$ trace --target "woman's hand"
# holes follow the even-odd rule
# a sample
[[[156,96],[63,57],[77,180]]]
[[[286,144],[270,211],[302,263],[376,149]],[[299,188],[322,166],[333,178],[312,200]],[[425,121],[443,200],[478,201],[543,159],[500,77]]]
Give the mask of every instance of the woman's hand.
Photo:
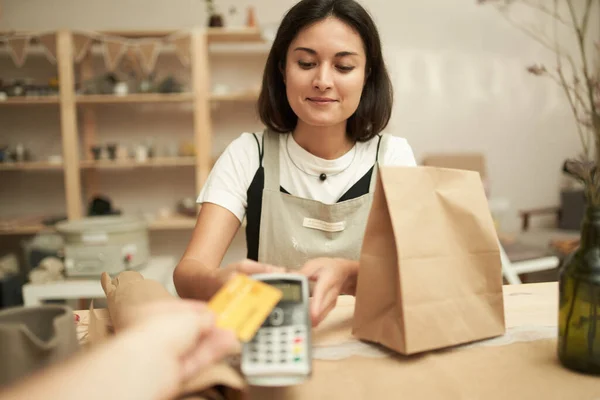
[[[335,306],[339,295],[342,294],[355,295],[356,283],[358,272],[358,262],[339,258],[318,258],[308,261],[299,272],[307,276],[311,282],[316,282],[313,289],[310,311],[313,326],[317,326]]]

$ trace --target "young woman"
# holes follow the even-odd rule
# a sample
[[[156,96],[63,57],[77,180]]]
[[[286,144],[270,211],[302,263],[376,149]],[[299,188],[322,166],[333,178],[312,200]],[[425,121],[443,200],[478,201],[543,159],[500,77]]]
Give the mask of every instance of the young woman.
[[[390,119],[393,98],[392,87],[382,55],[379,33],[369,14],[355,0],[302,0],[287,12],[279,28],[266,64],[258,106],[261,119],[267,128],[263,134],[244,133],[229,145],[214,167],[198,199],[202,206],[192,238],[174,274],[176,288],[182,297],[207,299],[234,273],[253,273],[293,270],[306,274],[314,283],[311,315],[314,325],[318,324],[333,307],[339,294],[354,294],[361,246],[372,199],[378,165],[415,166],[412,150],[405,139],[380,134]],[[248,260],[218,268],[244,217],[247,221]]]

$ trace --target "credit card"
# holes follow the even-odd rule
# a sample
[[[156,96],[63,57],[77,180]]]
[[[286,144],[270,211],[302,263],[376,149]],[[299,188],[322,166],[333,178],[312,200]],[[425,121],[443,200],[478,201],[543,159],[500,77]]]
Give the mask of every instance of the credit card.
[[[245,275],[238,274],[228,281],[211,299],[208,303],[208,307],[217,315],[216,325],[220,328],[234,331],[239,340],[243,342],[250,341],[282,297],[282,292],[278,289],[263,282],[252,279]]]

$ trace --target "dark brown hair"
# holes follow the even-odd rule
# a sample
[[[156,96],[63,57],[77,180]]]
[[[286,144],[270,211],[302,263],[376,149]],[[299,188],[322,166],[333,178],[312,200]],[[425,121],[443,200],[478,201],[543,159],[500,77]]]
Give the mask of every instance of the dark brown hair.
[[[258,110],[261,120],[266,126],[274,131],[282,133],[293,131],[297,124],[298,117],[293,111],[288,101],[282,71],[285,67],[288,48],[299,32],[306,27],[329,17],[335,17],[352,27],[362,38],[366,55],[365,83],[359,105],[354,114],[347,121],[347,137],[357,141],[367,141],[382,131],[387,125],[391,116],[393,101],[393,88],[383,59],[379,34],[372,19],[366,10],[354,0],[302,0],[287,12],[279,27],[265,66],[261,91],[258,101]]]

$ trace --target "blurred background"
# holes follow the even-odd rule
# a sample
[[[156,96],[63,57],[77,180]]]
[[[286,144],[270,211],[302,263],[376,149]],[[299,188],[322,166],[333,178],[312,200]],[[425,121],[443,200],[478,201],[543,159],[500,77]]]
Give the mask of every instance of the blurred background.
[[[215,158],[241,133],[263,130],[255,111],[255,102],[270,42],[285,11],[295,4],[295,0],[144,0],[0,0],[0,150],[0,255],[6,269],[26,270],[22,283],[31,279],[28,274],[50,255],[64,261],[66,240],[72,255],[85,253],[65,232],[88,233],[87,242],[112,242],[116,224],[104,228],[105,238],[88,226],[66,226],[57,240],[53,223],[66,218],[71,221],[90,215],[142,216],[149,224],[149,231],[141,234],[136,252],[119,249],[119,255],[146,264],[154,258],[169,266],[176,264],[190,237],[197,196]],[[577,126],[562,87],[547,76],[536,76],[526,69],[533,65],[555,66],[555,52],[532,37],[532,32],[554,38],[550,1],[524,1],[504,13],[493,4],[481,5],[475,0],[435,0],[405,1],[361,0],[378,24],[395,90],[394,113],[386,132],[407,138],[419,163],[430,165],[453,165],[477,170],[482,174],[498,230],[515,261],[528,257],[513,254],[532,251],[532,245],[546,253],[555,236],[542,235],[528,241],[518,240],[537,229],[562,234],[569,244],[580,221],[562,221],[556,216],[582,213],[577,186],[562,171],[565,160],[581,153]],[[240,230],[224,263],[245,257],[244,231]],[[594,8],[588,27],[591,46],[600,40],[600,9]],[[556,38],[567,49],[577,48],[573,34],[559,27]],[[96,267],[90,260],[81,275],[93,275]],[[586,0],[573,0],[576,9],[583,14]],[[524,232],[524,217],[538,213]],[[36,278],[42,283],[53,279],[50,272]],[[62,271],[63,278],[74,267],[67,264]],[[135,236],[140,228],[128,227]],[[519,30],[514,21],[530,30]],[[212,24],[211,31],[198,30]]]

